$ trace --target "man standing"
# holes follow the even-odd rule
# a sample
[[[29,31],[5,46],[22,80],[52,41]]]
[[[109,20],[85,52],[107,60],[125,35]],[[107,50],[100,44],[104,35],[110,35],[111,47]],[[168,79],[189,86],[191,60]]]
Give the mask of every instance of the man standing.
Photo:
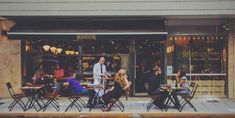
[[[106,73],[107,75],[106,66],[104,65],[105,59],[104,57],[100,57],[99,62],[95,64],[93,68],[93,72],[94,84],[104,84],[100,82],[102,82],[102,77],[105,76]]]

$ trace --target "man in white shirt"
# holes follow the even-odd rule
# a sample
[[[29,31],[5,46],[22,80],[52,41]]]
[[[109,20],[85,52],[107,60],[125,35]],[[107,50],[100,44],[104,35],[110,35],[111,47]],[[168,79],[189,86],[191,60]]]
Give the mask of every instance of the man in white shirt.
[[[103,77],[107,75],[108,74],[106,70],[106,66],[104,65],[105,59],[104,57],[100,57],[99,62],[95,64],[93,68],[93,72],[94,84],[103,84],[103,80],[102,82]]]

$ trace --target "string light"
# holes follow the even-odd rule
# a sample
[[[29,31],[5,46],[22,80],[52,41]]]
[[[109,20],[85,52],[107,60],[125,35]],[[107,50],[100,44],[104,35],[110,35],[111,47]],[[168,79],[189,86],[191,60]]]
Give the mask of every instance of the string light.
[[[173,38],[176,40],[174,41],[177,41],[177,37]]]

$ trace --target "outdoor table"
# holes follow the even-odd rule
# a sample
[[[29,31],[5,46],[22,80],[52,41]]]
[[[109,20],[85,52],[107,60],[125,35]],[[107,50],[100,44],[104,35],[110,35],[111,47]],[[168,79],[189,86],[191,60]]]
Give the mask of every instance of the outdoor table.
[[[97,103],[99,108],[103,111],[103,108],[101,104],[99,104],[99,100],[102,100],[102,98],[103,97],[99,96],[100,91],[105,89],[105,88],[101,83],[100,85],[88,84],[86,88],[86,89],[96,91],[94,90],[99,90],[97,91],[96,92],[92,100],[92,103],[96,102]],[[90,107],[89,111],[91,111],[92,107]]]
[[[21,87],[22,90],[26,95],[28,99],[26,106],[26,109],[24,110],[27,110],[31,108],[32,107],[34,107],[37,112],[41,110],[44,106],[44,102],[43,101],[39,96],[38,94],[41,92],[39,90],[43,88],[45,85],[30,85],[32,86],[27,86]],[[42,101],[43,105],[40,104],[38,100],[40,99]],[[37,109],[36,105],[40,106],[39,107],[39,109]]]
[[[167,108],[166,108],[167,110],[170,106],[171,101],[174,105],[176,109],[177,108],[179,111],[179,107],[178,109],[174,99],[172,98],[176,91],[178,90],[182,90],[184,88],[180,87],[169,86],[165,87],[164,86],[160,88],[162,89],[160,90],[163,90],[168,93],[167,96],[167,100],[165,104]]]

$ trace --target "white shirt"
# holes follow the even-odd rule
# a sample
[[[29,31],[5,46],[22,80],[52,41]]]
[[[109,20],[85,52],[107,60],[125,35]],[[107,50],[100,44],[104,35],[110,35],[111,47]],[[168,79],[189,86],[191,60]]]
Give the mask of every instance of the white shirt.
[[[101,79],[101,75],[102,76],[104,72],[105,74],[107,71],[106,72],[106,67],[103,63],[102,66],[102,70],[103,73],[102,73],[101,72],[101,64],[99,62],[95,64],[93,68],[93,78],[96,79],[96,78]]]

